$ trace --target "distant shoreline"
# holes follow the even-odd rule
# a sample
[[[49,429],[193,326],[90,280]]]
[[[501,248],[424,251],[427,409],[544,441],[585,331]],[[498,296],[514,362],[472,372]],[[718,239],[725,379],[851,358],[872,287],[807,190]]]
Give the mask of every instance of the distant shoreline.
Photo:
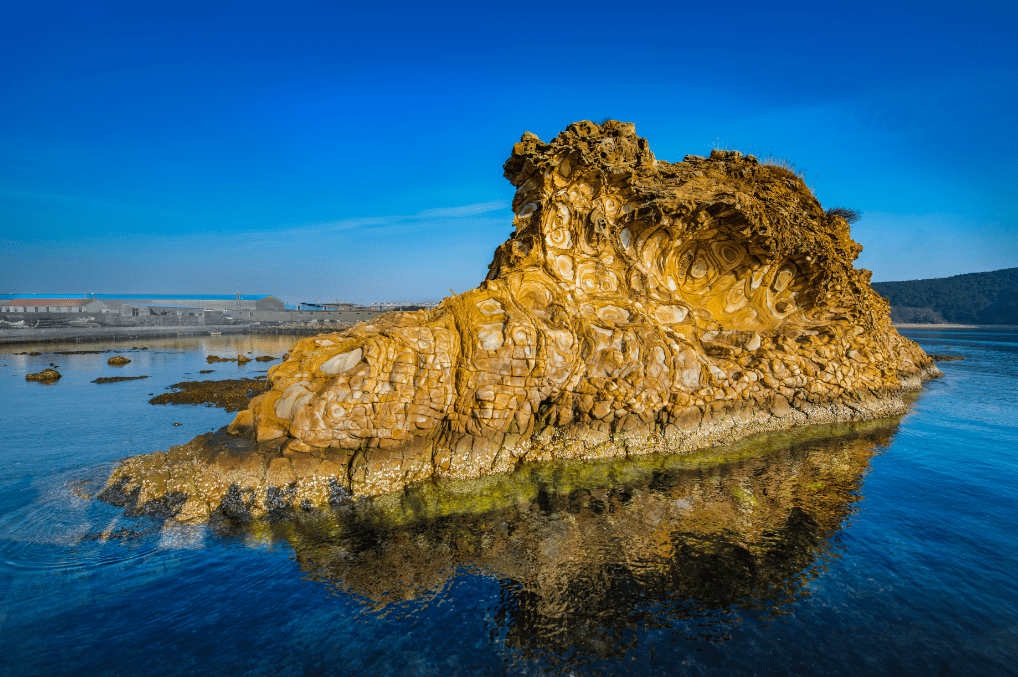
[[[966,324],[955,324],[943,323],[939,324],[921,323],[894,323],[893,326],[899,329],[966,329],[989,330],[996,330],[1013,331],[1018,330],[1018,325],[988,325]]]
[[[273,326],[245,324],[243,325],[214,325],[183,327],[68,327],[0,329],[0,345],[60,342],[72,341],[79,342],[91,342],[128,339],[170,338],[180,336],[208,336],[215,332],[225,335],[246,334],[307,335],[340,330],[343,326],[327,324],[323,324],[316,327]]]
[[[125,339],[162,338],[181,336],[207,336],[215,332],[223,334],[282,334],[305,335],[339,331],[347,327],[343,325],[323,324],[315,327],[303,326],[274,326],[247,324],[243,325],[214,325],[183,327],[75,327],[0,329],[0,345],[59,342],[67,341],[88,342]],[[1017,325],[932,324],[902,323],[893,325],[898,329],[953,330],[961,329],[1018,331]]]

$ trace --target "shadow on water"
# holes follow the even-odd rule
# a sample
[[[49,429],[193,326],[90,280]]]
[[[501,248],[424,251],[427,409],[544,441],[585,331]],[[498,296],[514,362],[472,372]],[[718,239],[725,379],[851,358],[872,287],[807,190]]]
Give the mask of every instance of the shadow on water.
[[[345,506],[330,512],[299,512],[290,519],[239,525],[223,522],[214,527],[221,535],[255,542],[286,541],[306,575],[329,591],[353,596],[375,614],[412,614],[443,595],[464,571],[498,579],[499,601],[486,617],[491,643],[519,660],[533,660],[558,669],[625,657],[654,631],[700,640],[723,641],[732,625],[748,615],[764,623],[792,612],[794,604],[809,595],[809,585],[838,553],[837,534],[852,516],[871,457],[892,442],[898,421],[819,427],[755,438],[729,451],[737,460],[719,464],[708,458],[673,456],[640,457],[627,461],[565,462],[535,465],[506,476],[424,485],[399,496]]]

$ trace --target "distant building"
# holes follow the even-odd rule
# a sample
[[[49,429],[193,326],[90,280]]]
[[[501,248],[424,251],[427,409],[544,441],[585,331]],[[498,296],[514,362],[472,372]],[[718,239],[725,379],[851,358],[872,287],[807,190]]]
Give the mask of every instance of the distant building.
[[[170,304],[153,304],[129,301],[120,302],[120,314],[125,317],[168,316],[203,318],[206,311],[205,307]]]
[[[367,308],[361,305],[347,302],[319,303],[302,302],[297,305],[297,310],[326,310],[330,311],[349,310],[366,310]]]
[[[0,312],[15,313],[106,313],[115,312],[105,302],[95,299],[81,298],[77,299],[63,298],[18,298],[0,301]]]
[[[131,296],[125,295],[114,298],[104,299],[118,304],[129,303],[153,306],[177,306],[193,308],[199,307],[208,312],[215,311],[227,312],[236,311],[275,310],[282,310],[286,307],[283,302],[272,296],[262,296],[246,295],[239,298],[224,296],[188,296],[184,295],[178,296],[163,295],[147,296]]]
[[[121,303],[130,302],[152,305],[171,305],[203,308],[206,312],[213,311],[228,312],[266,310],[282,310],[286,307],[283,302],[275,297],[267,295],[246,295],[233,294],[227,295],[165,294],[0,294],[0,312],[37,312],[20,310],[5,310],[14,307],[56,307],[68,302],[74,302],[65,307],[79,307],[82,302],[100,301],[108,310],[102,312],[121,314]],[[99,312],[98,307],[90,306],[88,312]],[[57,312],[77,312],[75,311],[53,311]]]
[[[388,311],[412,311],[424,309],[430,309],[436,307],[439,303],[422,301],[415,302],[405,301],[393,301],[389,302],[372,302],[369,307],[374,310],[383,312]]]

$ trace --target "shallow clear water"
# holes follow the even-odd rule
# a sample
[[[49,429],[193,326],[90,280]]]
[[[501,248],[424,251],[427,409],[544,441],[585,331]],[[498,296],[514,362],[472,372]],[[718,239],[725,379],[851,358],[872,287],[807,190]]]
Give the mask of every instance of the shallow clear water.
[[[1015,675],[1018,658],[1018,504],[1018,334],[996,332],[906,332],[931,352],[961,354],[966,360],[940,364],[947,377],[928,384],[907,415],[897,420],[768,436],[732,450],[738,459],[716,466],[674,457],[534,466],[516,477],[432,486],[372,505],[347,505],[326,513],[300,513],[272,523],[193,525],[124,517],[121,510],[89,498],[120,457],[163,449],[230,422],[232,414],[206,407],[148,405],[149,396],[182,379],[251,376],[273,363],[204,363],[206,354],[282,354],[294,339],[228,337],[146,341],[149,350],[131,350],[131,343],[0,347],[0,411],[5,412],[0,479],[0,674],[603,674],[732,675],[817,674]],[[134,360],[124,368],[106,366],[107,355],[55,355],[50,351],[112,348]],[[53,386],[26,382],[24,375],[56,363],[64,377]],[[98,385],[90,381],[108,375],[150,375],[149,379]],[[47,351],[37,356],[11,354],[26,350]]]

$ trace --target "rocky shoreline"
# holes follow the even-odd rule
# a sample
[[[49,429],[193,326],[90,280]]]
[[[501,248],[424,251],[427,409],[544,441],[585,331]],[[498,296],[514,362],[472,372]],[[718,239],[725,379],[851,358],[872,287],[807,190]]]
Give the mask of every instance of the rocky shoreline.
[[[478,288],[446,299],[436,309],[384,314],[345,331],[302,339],[268,375],[270,390],[254,398],[227,429],[164,453],[128,459],[114,471],[101,497],[136,512],[166,511],[188,521],[223,514],[240,520],[292,509],[323,507],[344,498],[389,495],[434,478],[466,479],[506,473],[531,463],[568,459],[628,458],[651,453],[690,454],[760,433],[802,426],[892,417],[908,410],[902,396],[942,373],[917,344],[901,336],[890,322],[888,303],[870,288],[870,273],[851,265],[861,250],[839,210],[824,211],[799,176],[733,151],[713,151],[710,158],[688,156],[680,163],[659,162],[629,122],[575,123],[549,143],[525,133],[503,168],[516,188],[514,233],[495,253],[487,278]]]
[[[908,329],[912,330],[916,329],[937,330],[968,329],[973,329],[987,331],[1014,331],[1018,330],[1018,325],[987,325],[965,324],[939,323],[941,324],[921,323],[895,323],[894,326],[899,329]]]

